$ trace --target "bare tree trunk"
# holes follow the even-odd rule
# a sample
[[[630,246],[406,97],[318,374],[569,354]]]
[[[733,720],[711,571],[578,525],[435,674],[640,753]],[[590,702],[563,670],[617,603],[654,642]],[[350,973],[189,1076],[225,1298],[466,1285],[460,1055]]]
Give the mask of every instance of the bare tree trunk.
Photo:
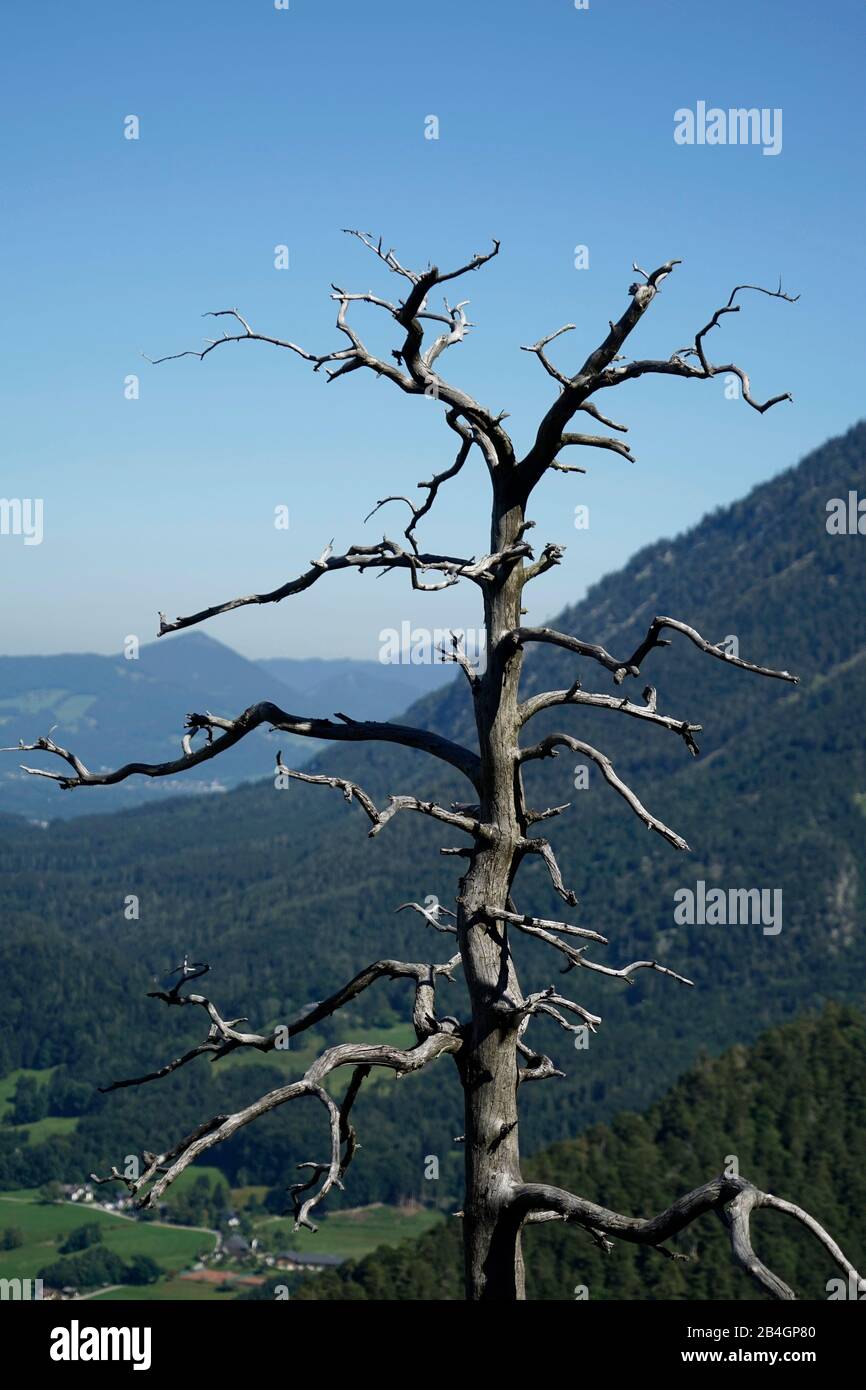
[[[487,663],[474,697],[481,758],[481,820],[498,828],[494,843],[476,848],[459,894],[458,935],[472,1006],[472,1018],[458,1056],[465,1097],[466,1191],[464,1213],[464,1238],[467,1298],[511,1301],[525,1296],[519,1222],[511,1215],[511,1194],[522,1180],[519,1165],[517,1024],[513,1012],[522,999],[504,921],[490,921],[484,905],[507,903],[517,865],[517,847],[525,831],[517,794],[518,690],[522,654],[519,649],[503,657],[497,650],[500,635],[520,625],[522,570],[517,566],[493,582],[485,602]],[[500,497],[497,489],[492,520],[491,551],[517,544],[522,534],[524,507]]]
[[[460,1067],[464,1086],[466,1128],[464,1234],[466,1291],[468,1299],[508,1301],[525,1298],[523,1263],[520,1246],[520,1223],[514,1220],[509,1206],[514,1184],[520,1184],[517,1103],[518,1066],[514,1041],[503,1034],[501,1021],[479,1008],[464,1046],[469,1050]]]

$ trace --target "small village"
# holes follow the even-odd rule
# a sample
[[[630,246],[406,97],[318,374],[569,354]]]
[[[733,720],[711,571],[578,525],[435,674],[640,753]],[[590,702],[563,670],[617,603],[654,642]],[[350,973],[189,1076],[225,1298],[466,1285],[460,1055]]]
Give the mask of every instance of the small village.
[[[190,1226],[178,1220],[176,1208],[161,1202],[154,1213],[142,1219],[129,1195],[102,1196],[91,1182],[53,1184],[52,1201],[78,1205],[83,1212],[100,1212],[157,1225],[199,1230],[213,1238],[213,1248],[177,1274],[178,1279],[239,1291],[260,1287],[279,1273],[311,1275],[326,1269],[335,1269],[345,1262],[342,1256],[328,1253],[309,1253],[289,1248],[271,1248],[259,1226],[257,1234],[247,1210],[227,1207],[221,1212],[219,1225],[212,1226]],[[42,1282],[41,1297],[45,1300],[64,1301],[92,1297],[94,1290],[84,1292],[71,1283],[58,1287]]]

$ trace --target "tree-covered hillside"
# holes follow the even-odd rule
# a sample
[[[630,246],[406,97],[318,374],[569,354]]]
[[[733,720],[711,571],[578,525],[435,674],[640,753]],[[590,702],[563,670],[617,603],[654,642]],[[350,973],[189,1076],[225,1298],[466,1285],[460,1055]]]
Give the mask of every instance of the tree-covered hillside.
[[[671,1200],[725,1169],[741,1172],[762,1188],[790,1200],[807,1203],[813,1216],[835,1232],[849,1258],[862,1269],[866,1254],[866,1015],[830,1005],[827,1009],[766,1033],[750,1049],[737,1045],[715,1060],[704,1058],[645,1114],[621,1113],[609,1124],[594,1126],[578,1139],[555,1144],[525,1165],[528,1179],[562,1186],[623,1213],[648,1216],[664,1209]],[[545,1300],[600,1299],[744,1299],[765,1297],[731,1261],[728,1236],[715,1216],[709,1213],[668,1244],[670,1250],[691,1256],[687,1262],[666,1259],[660,1252],[618,1241],[606,1255],[584,1230],[554,1222],[525,1229],[524,1237],[528,1298]],[[459,1217],[422,1237],[309,1279],[291,1295],[305,1300],[462,1298]],[[839,1297],[838,1270],[803,1227],[780,1213],[758,1211],[751,1222],[755,1251],[804,1298]]]

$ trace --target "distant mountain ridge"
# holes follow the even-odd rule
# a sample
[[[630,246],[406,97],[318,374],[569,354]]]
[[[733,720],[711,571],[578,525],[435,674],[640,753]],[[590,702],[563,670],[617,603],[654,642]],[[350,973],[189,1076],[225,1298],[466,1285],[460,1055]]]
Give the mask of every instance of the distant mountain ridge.
[[[135,658],[76,653],[47,656],[0,656],[0,744],[30,742],[54,726],[56,741],[74,750],[91,769],[117,767],[132,759],[157,762],[179,756],[184,715],[201,707],[232,715],[258,700],[270,700],[294,714],[327,715],[346,706],[355,718],[393,718],[423,693],[454,677],[452,669],[408,667],[395,669],[372,661],[270,659],[250,661],[203,632],[195,631],[143,645]],[[101,811],[151,804],[167,796],[221,791],[269,774],[279,741],[259,731],[220,759],[179,778],[149,782],[143,778],[106,789]],[[4,754],[0,763],[0,811],[47,819],[93,813],[91,807],[75,796],[59,796],[49,782],[21,773],[14,755]],[[300,765],[315,754],[316,742],[282,736],[280,742]],[[50,769],[54,760],[36,752],[19,760]]]
[[[265,658],[256,663],[273,676],[300,690],[306,702],[305,709],[329,717],[335,710],[344,708],[356,719],[394,719],[421,697],[454,680],[453,667],[446,664],[401,664],[397,666],[370,660],[330,658]]]

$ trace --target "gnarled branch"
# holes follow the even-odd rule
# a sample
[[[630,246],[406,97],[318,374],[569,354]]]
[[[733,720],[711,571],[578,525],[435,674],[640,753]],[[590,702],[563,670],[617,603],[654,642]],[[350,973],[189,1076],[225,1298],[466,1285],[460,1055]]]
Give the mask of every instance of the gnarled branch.
[[[364,968],[345,985],[325,999],[309,1005],[287,1024],[279,1025],[267,1035],[238,1031],[237,1024],[248,1021],[244,1018],[225,1020],[211,999],[198,993],[180,994],[184,979],[169,991],[161,990],[149,992],[148,997],[158,999],[170,1006],[194,1006],[202,1008],[210,1018],[210,1027],[204,1041],[164,1066],[145,1075],[113,1082],[99,1089],[104,1093],[148,1083],[162,1078],[200,1055],[211,1054],[214,1062],[240,1048],[252,1048],[266,1054],[283,1046],[293,1037],[308,1030],[343,1007],[380,979],[408,978],[415,980],[415,1002],[413,1014],[419,1039],[434,1030],[433,997],[436,981],[440,976],[453,981],[453,972],[460,962],[459,953],[443,964],[410,963],[389,959],[379,960]],[[429,1021],[423,1028],[419,1026],[422,1018]]]
[[[405,1050],[382,1044],[338,1044],[322,1053],[299,1081],[275,1089],[231,1115],[218,1115],[193,1131],[166,1153],[154,1156],[140,1177],[127,1183],[128,1189],[138,1197],[137,1205],[144,1208],[152,1207],[181,1173],[203,1153],[230,1138],[245,1125],[291,1100],[307,1095],[317,1095],[324,1078],[341,1066],[381,1066],[401,1076],[420,1070],[443,1054],[457,1052],[462,1044],[461,1038],[451,1030],[430,1034],[414,1048]]]
[[[497,565],[505,563],[513,564],[523,556],[532,556],[529,545],[509,548],[505,551],[486,555],[479,560],[418,551],[411,536],[412,552],[404,551],[398,543],[384,536],[381,542],[368,545],[354,545],[342,555],[333,555],[330,546],[299,576],[272,590],[239,597],[216,604],[192,614],[170,620],[160,611],[158,636],[185,629],[245,606],[278,603],[309,588],[325,575],[353,568],[362,573],[368,569],[379,569],[384,573],[400,569],[409,571],[413,588],[430,591],[451,587],[464,577],[481,585],[494,579]],[[437,585],[426,584],[418,577],[428,572],[440,572],[445,576]],[[424,513],[422,508],[417,514],[418,519]]]
[[[573,704],[618,711],[634,718],[660,726],[680,736],[691,754],[696,757],[700,751],[693,736],[702,730],[703,726],[656,713],[656,692],[653,687],[647,687],[644,692],[645,705],[638,705],[625,698],[583,691],[577,680],[569,689],[544,692],[530,698],[519,707],[518,713],[521,725],[525,725],[530,719],[543,710],[554,707]]]
[[[749,1219],[752,1210],[763,1207],[784,1211],[808,1227],[835,1262],[856,1285],[866,1291],[866,1283],[833,1239],[819,1223],[802,1209],[759,1190],[745,1178],[722,1175],[686,1194],[656,1216],[648,1219],[628,1217],[549,1184],[521,1184],[516,1186],[511,1201],[511,1210],[529,1216],[532,1211],[555,1212],[563,1219],[636,1244],[658,1247],[706,1212],[716,1211],[730,1232],[733,1258],[763,1290],[780,1299],[795,1299],[795,1293],[757,1258],[751,1246]]]
[[[671,645],[668,640],[660,638],[661,630],[668,629],[683,634],[701,651],[738,668],[763,676],[798,684],[800,679],[786,670],[778,670],[751,663],[729,653],[704,639],[698,631],[684,622],[664,616],[657,616],[651,622],[647,634],[630,658],[615,670],[614,679],[619,685],[626,675],[635,676],[640,675],[640,667],[647,654],[655,647]]]
[[[504,633],[500,639],[506,650],[514,650],[528,642],[548,643],[592,659],[612,673],[616,684],[621,684],[626,676],[639,677],[641,663],[652,648],[670,645],[670,640],[660,637],[661,631],[666,628],[679,632],[686,636],[703,652],[738,668],[770,678],[780,679],[795,684],[799,683],[799,678],[787,672],[757,665],[725,652],[722,648],[707,641],[697,630],[685,623],[672,618],[660,616],[653,619],[645,637],[630,657],[624,660],[614,657],[602,645],[583,641],[569,634],[545,627],[534,628],[521,626]],[[571,687],[574,692],[580,685]]]
[[[781,285],[774,291],[751,285],[737,285],[727,301],[698,333],[693,346],[682,349],[666,360],[646,359],[615,365],[622,360],[620,350],[652,303],[662,283],[680,262],[673,258],[649,273],[634,264],[633,269],[643,278],[629,287],[630,303],[618,321],[611,322],[607,336],[587,357],[578,371],[572,375],[564,374],[544,356],[543,348],[571,326],[561,329],[527,349],[537,355],[548,372],[560,385],[560,393],[541,421],[532,448],[516,467],[528,494],[548,468],[553,466],[566,427],[577,411],[586,408],[590,397],[598,391],[650,373],[705,380],[727,373],[735,374],[741,382],[744,400],[762,414],[775,405],[792,397],[788,392],[776,395],[761,403],[753,397],[748,373],[735,364],[716,365],[710,362],[704,352],[703,339],[725,314],[739,312],[740,306],[734,302],[738,294],[749,289],[793,304],[798,297],[784,294]],[[609,441],[601,447],[616,448],[615,443]],[[613,428],[621,428],[612,422],[603,421]],[[697,357],[697,364],[688,361],[688,357]],[[584,442],[579,435],[574,442]]]
[[[689,846],[684,839],[651,814],[643,805],[638,798],[616,773],[610,759],[592,746],[567,734],[552,734],[530,748],[518,750],[518,759],[521,763],[531,760],[557,756],[557,746],[566,746],[573,751],[589,758],[598,766],[604,778],[623,798],[639,818],[651,829],[659,834],[677,849],[688,850]]]
[[[409,810],[424,814],[479,838],[484,831],[478,820],[460,813],[448,810],[431,801],[425,801],[410,795],[391,795],[388,799],[388,805],[380,811],[371,798],[360,786],[346,779],[325,774],[310,774],[288,768],[282,760],[282,755],[278,750],[276,762],[277,771],[288,778],[314,785],[326,785],[343,791],[344,798],[348,801],[357,800],[373,824],[368,836],[373,837],[400,811]]]
[[[207,713],[187,715],[184,756],[156,764],[132,762],[110,772],[92,773],[76,755],[57,744],[48,736],[1,751],[43,751],[54,754],[71,765],[74,776],[21,766],[27,773],[54,779],[63,790],[86,786],[117,784],[134,775],[156,778],[174,775],[209,760],[237,743],[255,728],[268,724],[273,730],[330,741],[376,741],[394,743],[426,752],[461,771],[477,789],[481,762],[476,754],[433,732],[403,725],[370,721],[356,721],[340,714],[341,723],[289,714],[270,702],[263,702],[249,707],[233,720]],[[193,751],[188,738],[200,731],[207,732],[208,742]],[[219,737],[212,737],[215,730],[221,730]]]

